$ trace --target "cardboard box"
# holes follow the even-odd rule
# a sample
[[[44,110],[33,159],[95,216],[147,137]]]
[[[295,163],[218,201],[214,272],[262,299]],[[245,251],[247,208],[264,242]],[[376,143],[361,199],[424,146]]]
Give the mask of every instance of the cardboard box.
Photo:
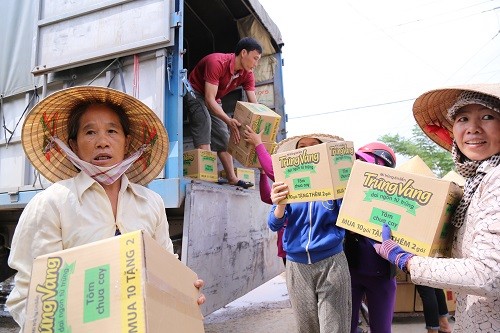
[[[276,137],[278,132],[281,116],[263,104],[237,101],[233,117],[241,123],[240,132],[240,137],[243,138],[243,132],[247,124],[257,133],[261,133],[261,139],[268,152],[272,154],[276,146]],[[259,168],[261,167],[256,155],[254,146],[246,142],[242,139],[235,145],[234,139],[231,133],[227,151],[239,162],[244,166],[250,168]]]
[[[359,161],[355,161],[337,221],[337,225],[378,241],[382,241],[381,236],[382,225],[386,223],[392,228],[392,238],[406,251],[423,256],[449,256],[451,248],[451,229],[450,218],[462,195],[460,187],[453,182],[401,171]]]
[[[261,166],[256,153],[254,145],[247,144],[245,148],[240,147],[233,144],[229,144],[228,148],[228,152],[241,164],[246,167],[251,168],[261,168]],[[277,145],[276,143],[264,142],[263,143],[266,149],[270,154],[273,154],[275,149]],[[239,142],[244,141],[243,139]]]
[[[217,182],[218,180],[217,153],[211,151],[199,149],[196,149],[184,152],[183,157],[183,175],[186,177],[195,178],[211,182]]]
[[[247,124],[257,133],[261,133],[262,142],[275,142],[281,118],[281,116],[263,104],[237,101],[233,117],[233,118],[238,120],[242,124],[241,129],[243,130]]]
[[[255,171],[253,169],[241,168],[234,168],[236,176],[240,179],[246,181],[251,182],[256,185],[255,175]],[[219,175],[223,178],[227,178],[225,170],[222,170]],[[251,187],[248,188],[253,189],[254,189],[255,185]]]
[[[338,199],[343,197],[354,159],[354,150],[353,143],[349,141],[342,141],[338,142],[329,142],[272,155],[273,169],[276,181],[285,182],[289,188],[289,193],[283,203],[303,202],[312,201],[320,201]]]
[[[415,289],[415,285],[411,283],[398,283],[397,285],[394,312],[414,312]]]
[[[75,333],[86,332],[126,332],[149,333],[164,332],[167,327],[170,332],[204,332],[203,319],[200,308],[197,304],[198,291],[193,284],[197,277],[195,273],[164,249],[154,240],[141,231],[136,231],[85,245],[38,257],[34,260],[26,310],[26,321],[22,332],[70,332]]]
[[[398,268],[396,268],[396,274],[395,278],[398,283],[401,282],[410,282],[410,280],[408,276],[409,274],[405,272]]]
[[[453,291],[444,289],[443,291],[444,291],[446,299],[447,307],[449,312],[457,310],[456,309],[456,302],[455,293],[454,295]]]

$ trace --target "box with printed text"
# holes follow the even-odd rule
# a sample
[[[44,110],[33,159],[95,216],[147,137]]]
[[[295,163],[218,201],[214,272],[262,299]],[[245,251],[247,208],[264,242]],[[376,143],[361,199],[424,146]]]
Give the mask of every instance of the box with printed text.
[[[247,148],[243,148],[236,146],[230,144],[228,148],[228,152],[239,162],[244,166],[250,168],[261,168],[261,166],[255,149],[252,145],[248,144]],[[273,154],[274,151],[277,145],[276,143],[262,142],[265,148],[269,154]]]
[[[236,104],[233,118],[240,122],[242,131],[247,124],[257,133],[261,133],[262,142],[275,142],[277,135],[281,118],[281,116],[263,104],[238,101]]]
[[[38,257],[34,261],[26,308],[26,319],[22,332],[70,332],[74,333],[99,332],[122,332],[153,333],[165,331],[166,326],[173,332],[204,332],[203,317],[197,302],[199,291],[194,286],[197,275],[153,239],[141,231],[137,231]]]
[[[423,256],[449,256],[451,248],[451,232],[450,218],[462,195],[462,191],[459,186],[452,182],[440,179],[394,169],[355,160],[337,221],[338,226],[378,241],[382,241],[381,236],[382,225],[386,223],[391,227],[393,239],[406,251]]]
[[[243,168],[234,168],[236,176],[238,179],[256,184],[255,172],[253,169]],[[223,178],[227,178],[225,170],[221,170],[220,175]],[[255,185],[251,187],[248,188],[250,189],[254,189]]]
[[[193,150],[185,151],[183,155],[183,175],[186,177],[195,178],[207,181],[214,182],[218,181],[217,153],[208,150],[198,149]]]
[[[254,146],[243,139],[243,133],[247,125],[251,127],[256,133],[260,133],[263,144],[267,151],[272,154],[276,146],[276,139],[278,132],[281,116],[263,104],[237,101],[233,117],[241,123],[239,130],[241,140],[237,144],[231,132],[227,151],[239,162],[245,167],[254,168],[260,168],[260,164],[257,157]]]
[[[279,153],[272,155],[273,170],[276,181],[287,183],[289,189],[289,193],[282,203],[286,203],[330,200],[342,198],[348,181],[354,159],[354,150],[353,143],[349,141],[339,141],[335,142],[329,142],[307,147]]]

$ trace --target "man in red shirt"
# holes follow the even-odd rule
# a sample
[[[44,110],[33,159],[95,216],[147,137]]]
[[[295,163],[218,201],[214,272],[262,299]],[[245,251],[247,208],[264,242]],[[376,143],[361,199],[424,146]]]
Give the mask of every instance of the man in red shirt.
[[[255,91],[255,79],[252,70],[257,66],[262,54],[262,47],[254,38],[246,37],[240,40],[236,46],[235,53],[213,53],[206,56],[198,62],[189,75],[189,80],[194,91],[194,96],[188,92],[184,97],[189,110],[188,116],[191,126],[191,131],[195,148],[216,151],[226,173],[229,184],[240,186],[246,188],[253,186],[251,182],[246,182],[237,178],[234,170],[232,156],[226,151],[231,131],[236,141],[240,141],[240,134],[238,128],[241,124],[235,119],[228,116],[222,108],[221,98],[241,85],[250,103],[257,103]]]

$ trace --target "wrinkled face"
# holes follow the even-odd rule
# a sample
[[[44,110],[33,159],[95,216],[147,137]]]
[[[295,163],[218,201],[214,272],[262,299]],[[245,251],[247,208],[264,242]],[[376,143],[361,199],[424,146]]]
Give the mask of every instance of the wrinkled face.
[[[455,118],[453,128],[453,135],[458,147],[463,154],[470,159],[478,161],[484,160],[500,152],[500,115],[499,113],[481,105],[475,104],[465,106],[458,111]]]
[[[315,138],[311,138],[306,137],[302,138],[297,142],[297,149],[311,146],[316,145],[321,143],[321,141]]]
[[[241,64],[244,70],[249,71],[253,71],[253,69],[257,66],[259,61],[261,57],[261,55],[258,51],[254,50],[249,52],[245,49],[241,51]]]
[[[130,138],[124,133],[118,114],[110,108],[104,105],[91,105],[83,114],[80,119],[76,140],[70,140],[71,148],[81,160],[99,166],[108,167],[116,164],[124,160],[128,147]]]

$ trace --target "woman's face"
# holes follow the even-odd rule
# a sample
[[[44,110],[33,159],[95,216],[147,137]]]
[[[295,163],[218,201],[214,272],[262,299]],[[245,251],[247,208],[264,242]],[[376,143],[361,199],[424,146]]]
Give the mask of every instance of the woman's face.
[[[311,146],[316,145],[321,143],[321,141],[315,138],[303,137],[305,138],[301,138],[297,143],[297,149]]]
[[[453,127],[453,134],[457,145],[461,152],[468,158],[472,160],[479,161],[484,160],[500,152],[500,115],[499,113],[479,104],[473,104],[462,107],[456,116]]]
[[[129,144],[129,139],[124,132],[118,114],[107,105],[91,105],[83,114],[80,119],[76,140],[70,140],[70,144],[72,149],[80,159],[89,163],[99,166],[108,167],[116,164],[124,160]]]

